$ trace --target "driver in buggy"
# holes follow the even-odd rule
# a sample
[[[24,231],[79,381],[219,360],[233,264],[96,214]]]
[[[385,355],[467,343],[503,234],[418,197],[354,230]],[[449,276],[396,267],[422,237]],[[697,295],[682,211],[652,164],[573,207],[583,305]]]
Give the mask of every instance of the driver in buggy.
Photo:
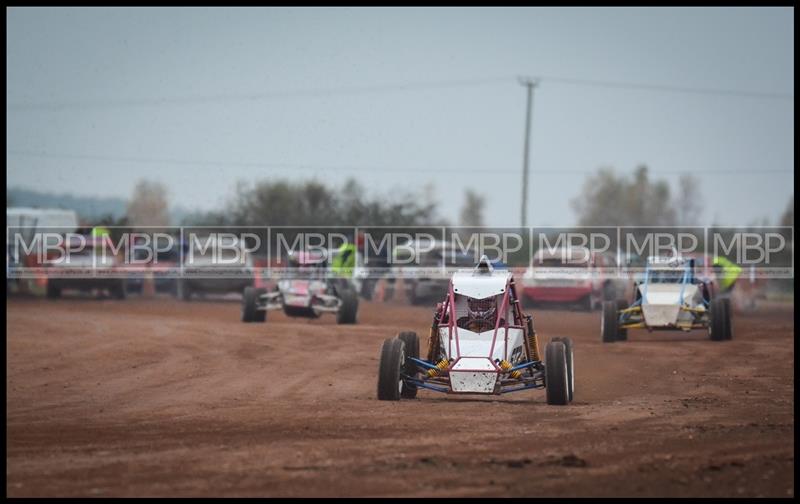
[[[494,329],[497,321],[497,299],[495,295],[484,299],[467,298],[467,315],[459,318],[456,323],[458,327],[474,332],[478,333]],[[501,320],[501,326],[504,320]]]
[[[317,254],[307,251],[291,251],[287,258],[289,278],[296,279],[307,279],[324,278],[324,271],[326,266],[326,262],[321,254]]]

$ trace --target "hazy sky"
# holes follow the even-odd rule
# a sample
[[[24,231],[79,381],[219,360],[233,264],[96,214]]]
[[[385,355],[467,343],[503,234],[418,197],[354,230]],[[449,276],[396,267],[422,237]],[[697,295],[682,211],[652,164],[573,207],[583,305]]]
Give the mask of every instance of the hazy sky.
[[[793,193],[794,141],[794,90],[794,8],[594,8],[330,9],[312,8],[88,9],[14,8],[7,9],[7,184],[73,194],[129,197],[136,179],[145,177],[166,183],[173,204],[202,209],[217,208],[231,193],[236,180],[312,177],[335,184],[352,174],[376,196],[433,185],[443,216],[455,222],[467,187],[487,195],[486,224],[518,226],[526,92],[516,81],[516,75],[544,76],[534,96],[529,224],[570,225],[576,220],[569,202],[579,191],[584,174],[605,165],[627,173],[646,162],[655,177],[677,180],[678,172],[695,172],[701,183],[707,212],[703,223],[745,224],[764,217],[775,223]],[[659,91],[573,84],[552,77],[779,94],[784,98]],[[403,87],[407,84],[445,82],[461,84]]]

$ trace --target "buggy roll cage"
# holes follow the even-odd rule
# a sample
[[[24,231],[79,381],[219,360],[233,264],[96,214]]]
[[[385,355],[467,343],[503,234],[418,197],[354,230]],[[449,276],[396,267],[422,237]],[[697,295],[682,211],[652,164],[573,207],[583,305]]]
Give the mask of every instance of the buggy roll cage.
[[[499,393],[503,393],[544,387],[543,370],[543,363],[539,356],[538,342],[535,336],[532,317],[523,315],[520,306],[521,302],[517,293],[513,276],[509,276],[506,281],[500,308],[496,313],[496,318],[489,355],[490,360],[496,372],[516,376],[514,379],[502,380]],[[455,304],[456,300],[452,279],[449,285],[446,299],[436,309],[431,330],[431,338],[439,338],[439,329],[446,326],[448,330],[448,355],[453,355],[453,342],[458,356],[450,361],[444,360],[438,363],[413,357],[407,357],[417,367],[433,371],[421,379],[404,374],[404,378],[413,385],[440,392],[448,392],[448,388],[431,384],[445,385],[439,375],[447,373],[452,365],[461,357]],[[512,367],[508,362],[509,355],[505,355],[503,361],[491,360],[497,341],[498,331],[511,328],[523,330],[525,361]],[[513,323],[509,324],[508,318],[500,316],[510,308],[512,312]],[[530,370],[531,376],[521,377],[522,370]],[[506,354],[508,353],[508,345],[506,344]]]
[[[642,283],[644,286],[640,296],[627,308],[620,310],[618,314],[618,322],[621,329],[644,327],[643,323],[635,320],[631,321],[633,315],[640,315],[642,312],[642,305],[647,303],[647,291],[650,284],[653,270],[652,264],[649,260],[646,265]],[[698,281],[694,273],[695,261],[695,257],[691,257],[684,260],[681,266],[683,271],[678,282],[669,282],[679,284],[681,287],[678,304],[681,311],[687,311],[692,313],[697,318],[702,311],[684,306],[684,298],[686,286],[697,284],[705,285],[704,281]],[[710,303],[705,290],[701,299],[704,307],[707,311]]]

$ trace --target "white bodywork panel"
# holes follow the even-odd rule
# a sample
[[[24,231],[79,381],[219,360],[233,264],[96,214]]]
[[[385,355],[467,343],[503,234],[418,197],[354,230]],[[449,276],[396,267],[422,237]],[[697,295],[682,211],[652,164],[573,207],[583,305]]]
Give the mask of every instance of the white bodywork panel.
[[[324,292],[326,286],[324,282],[316,280],[305,281],[303,280],[282,280],[278,282],[278,287],[283,297],[284,304],[288,306],[305,307],[310,306],[313,294]]]
[[[310,306],[311,298],[308,296],[302,295],[284,294],[283,298],[284,300],[284,304],[288,306],[303,307]]]
[[[641,306],[646,326],[657,327],[673,325],[677,323],[680,307],[676,304],[673,305],[669,304],[663,305],[649,304],[645,304]]]
[[[471,270],[464,270],[453,273],[452,283],[455,294],[477,299],[482,299],[504,293],[511,273],[504,270],[481,274],[475,273]]]
[[[470,357],[465,357],[458,360],[449,373],[452,392],[493,393],[499,375],[494,366],[490,360],[486,358]]]
[[[642,312],[646,326],[659,327],[674,325],[683,322],[690,323],[692,318],[691,314],[680,310],[681,306],[697,309],[703,309],[702,296],[697,285],[691,284],[669,283],[661,284],[651,283],[646,286],[640,284],[639,289],[642,296]]]
[[[477,333],[458,327],[458,349],[454,338],[450,345],[448,327],[440,327],[439,331],[441,343],[448,359],[456,359],[460,357],[479,357],[484,358],[489,357],[494,330]],[[508,360],[513,364],[524,356],[523,348],[524,342],[524,331],[520,328],[508,328],[508,345],[506,349],[506,331],[502,327],[498,332],[492,359]],[[459,349],[461,353],[457,354]]]
[[[508,328],[508,340],[507,355],[506,359],[512,364],[516,364],[524,360],[525,356],[524,350],[525,334],[523,329],[519,328]]]
[[[640,287],[643,297],[643,303],[658,305],[677,305],[681,304],[681,294],[683,293],[684,305],[693,297],[689,294],[694,294],[697,290],[696,285],[666,284],[649,284],[646,288]]]

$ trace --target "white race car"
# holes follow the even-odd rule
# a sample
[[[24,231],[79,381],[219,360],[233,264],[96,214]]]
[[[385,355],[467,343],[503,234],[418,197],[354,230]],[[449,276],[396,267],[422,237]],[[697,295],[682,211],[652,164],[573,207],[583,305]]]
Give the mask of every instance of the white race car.
[[[316,318],[325,313],[336,314],[338,324],[355,324],[357,320],[358,304],[357,291],[349,278],[331,278],[326,275],[324,264],[319,262],[318,258],[302,251],[291,256],[293,278],[279,280],[272,291],[262,288],[246,287],[243,292],[241,317],[243,322],[265,322],[269,310],[283,310],[286,315],[291,317]]]
[[[732,339],[730,300],[714,296],[713,281],[697,278],[695,274],[695,259],[675,257],[648,257],[643,279],[634,284],[634,300],[630,305],[626,300],[608,301],[604,303],[601,319],[602,342],[627,341],[627,329],[668,330],[690,331],[694,329],[707,329],[710,339],[716,341]]]
[[[540,355],[532,317],[524,315],[512,274],[507,270],[494,270],[485,255],[474,269],[459,270],[452,276],[445,300],[437,305],[430,332],[426,360],[419,357],[419,337],[413,332],[401,332],[398,336],[384,340],[381,352],[377,390],[378,400],[396,400],[415,397],[420,388],[447,393],[493,395],[545,387],[547,404],[566,405],[572,400],[574,391],[573,346],[571,338],[555,338],[546,345],[543,360]]]

